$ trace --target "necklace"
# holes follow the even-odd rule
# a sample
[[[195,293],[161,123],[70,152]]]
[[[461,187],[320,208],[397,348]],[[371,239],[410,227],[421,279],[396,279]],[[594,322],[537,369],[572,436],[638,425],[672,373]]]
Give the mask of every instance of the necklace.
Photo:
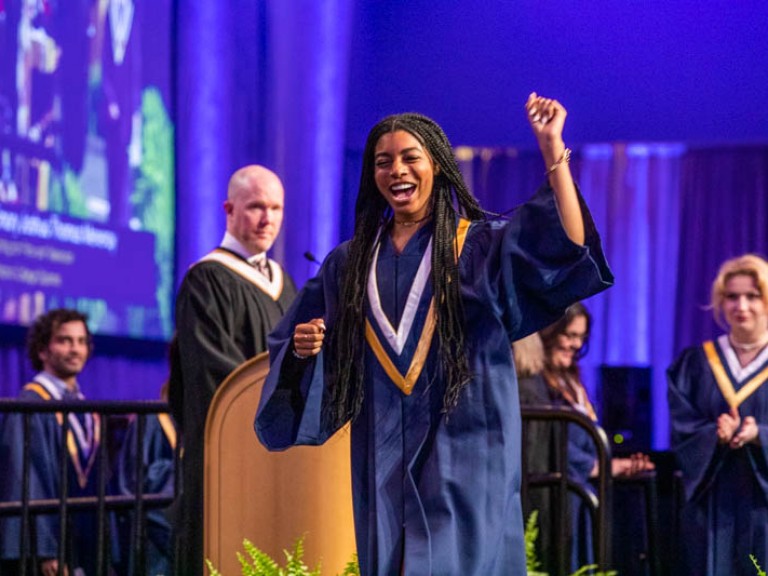
[[[737,350],[747,352],[759,349],[764,347],[768,342],[768,333],[761,338],[757,342],[744,343],[738,342],[733,339],[732,335],[729,335],[729,341],[732,347]]]
[[[400,220],[394,219],[395,224],[405,227],[410,227],[425,221],[431,217],[431,212],[421,218],[416,220]]]

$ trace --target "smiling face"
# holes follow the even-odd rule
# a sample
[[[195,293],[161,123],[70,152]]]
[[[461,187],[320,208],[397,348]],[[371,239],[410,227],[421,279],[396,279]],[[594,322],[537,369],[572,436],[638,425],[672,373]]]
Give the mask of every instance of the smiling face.
[[[420,220],[427,216],[431,208],[430,204],[436,171],[433,161],[427,150],[416,137],[403,129],[381,135],[374,150],[374,178],[378,189],[395,214],[396,221],[409,222]]]
[[[575,356],[582,347],[587,336],[587,317],[579,315],[573,318],[570,323],[566,326],[565,331],[557,335],[555,346],[550,350],[551,358],[551,363],[553,367],[563,369],[570,368],[573,364]]]
[[[722,310],[725,320],[739,341],[748,342],[761,338],[768,332],[768,311],[764,299],[754,278],[748,274],[735,274],[726,280],[722,303]]]
[[[89,354],[89,337],[85,324],[81,321],[63,322],[54,330],[47,347],[40,351],[39,356],[45,371],[68,383],[73,382],[76,376],[82,371]]]

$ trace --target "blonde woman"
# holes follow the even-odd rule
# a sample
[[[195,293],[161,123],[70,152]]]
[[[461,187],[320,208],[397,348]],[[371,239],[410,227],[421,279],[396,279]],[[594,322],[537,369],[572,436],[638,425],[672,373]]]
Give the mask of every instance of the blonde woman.
[[[755,569],[748,555],[753,554],[764,564],[768,555],[768,386],[763,386],[768,378],[768,262],[756,255],[748,254],[723,262],[712,287],[711,305],[716,321],[727,331],[714,340],[686,349],[668,370],[669,386],[668,395],[672,425],[672,443],[683,477],[685,497],[682,513],[681,543],[686,574],[734,576],[755,574]]]

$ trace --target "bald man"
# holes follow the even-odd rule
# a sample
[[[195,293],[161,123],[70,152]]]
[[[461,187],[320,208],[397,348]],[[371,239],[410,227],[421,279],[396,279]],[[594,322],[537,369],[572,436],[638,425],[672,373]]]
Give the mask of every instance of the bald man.
[[[237,170],[230,179],[227,199],[223,205],[226,215],[226,232],[220,246],[189,268],[181,287],[176,302],[176,325],[178,341],[178,356],[175,360],[176,374],[172,372],[169,401],[183,438],[182,487],[175,524],[177,551],[177,574],[192,576],[203,574],[203,446],[206,415],[216,389],[231,371],[244,361],[267,349],[267,336],[291,303],[296,293],[295,285],[279,264],[266,256],[280,231],[283,215],[284,189],[278,176],[262,166],[252,165]]]

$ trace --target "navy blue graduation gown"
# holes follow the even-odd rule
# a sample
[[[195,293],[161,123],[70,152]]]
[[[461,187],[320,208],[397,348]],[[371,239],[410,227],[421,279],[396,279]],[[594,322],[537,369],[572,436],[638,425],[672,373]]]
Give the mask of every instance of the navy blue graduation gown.
[[[58,499],[60,495],[59,464],[62,447],[61,440],[61,428],[56,415],[52,413],[33,414],[30,421],[30,446],[29,491],[30,499]],[[3,420],[0,438],[0,501],[20,501],[22,484],[23,416],[18,414],[7,414]],[[87,574],[95,574],[97,526],[94,512],[70,512],[68,528],[69,541],[66,556],[69,566],[81,566]],[[33,554],[37,559],[58,557],[60,521],[58,513],[37,516],[34,521],[28,541]],[[78,455],[68,460],[68,494],[72,497],[96,495],[96,475],[92,465],[96,455],[84,454],[78,443]],[[20,558],[21,517],[0,516],[0,558],[8,560]],[[32,390],[24,389],[19,394],[20,400],[48,401]]]
[[[351,426],[351,460],[356,538],[362,574],[462,574],[505,575],[526,573],[520,495],[520,411],[510,342],[557,320],[567,306],[604,289],[613,282],[591,219],[585,207],[586,247],[573,244],[563,231],[551,189],[543,188],[507,221],[479,222],[471,224],[459,260],[460,288],[465,317],[465,344],[473,380],[463,392],[456,407],[447,415],[442,412],[444,391],[435,342],[409,395],[395,385],[370,345],[366,346],[364,366],[365,397],[361,411]],[[298,323],[322,316],[330,333],[334,328],[338,307],[340,270],[347,257],[347,243],[331,252],[316,278],[309,281],[270,338],[271,369],[266,382],[254,428],[266,447],[277,450],[300,444],[321,444],[336,431],[321,424],[321,407],[324,384],[324,352],[306,362],[301,377],[285,382],[296,363],[291,354],[293,328]],[[385,233],[376,271],[381,308],[393,327],[399,327],[409,289],[429,240],[430,229],[425,227],[410,241],[400,256],[394,255]],[[367,299],[368,318],[381,343],[380,347],[402,375],[411,365],[433,292],[428,284],[413,315],[413,324],[399,355],[383,336],[381,325],[371,317],[371,301]]]
[[[735,450],[718,443],[716,429],[718,416],[730,410],[711,368],[703,346],[687,348],[668,370],[668,396],[672,426],[672,446],[682,473],[686,501],[683,507],[680,539],[685,565],[680,573],[711,576],[752,576],[757,573],[748,556],[753,553],[764,568],[768,560],[768,387],[762,384],[738,406],[741,419],[752,415],[759,425],[759,445],[751,444]],[[728,367],[723,347],[714,341],[713,348],[733,389],[738,393],[756,374],[760,383],[768,379],[768,361],[740,381],[736,380]]]
[[[119,574],[129,574],[140,573],[148,576],[167,575],[172,574],[172,533],[168,509],[146,509],[146,537],[145,546],[146,564],[143,570],[137,570],[134,564],[132,541],[134,515],[132,510],[119,512],[115,516],[117,527],[115,536],[117,548],[115,556],[115,567]],[[147,415],[140,458],[144,468],[143,494],[173,496],[175,476],[174,455],[176,443],[176,428],[171,417],[167,414]],[[117,467],[113,480],[113,489],[117,494],[133,496],[135,492],[137,425],[134,418],[128,428],[119,454]]]

